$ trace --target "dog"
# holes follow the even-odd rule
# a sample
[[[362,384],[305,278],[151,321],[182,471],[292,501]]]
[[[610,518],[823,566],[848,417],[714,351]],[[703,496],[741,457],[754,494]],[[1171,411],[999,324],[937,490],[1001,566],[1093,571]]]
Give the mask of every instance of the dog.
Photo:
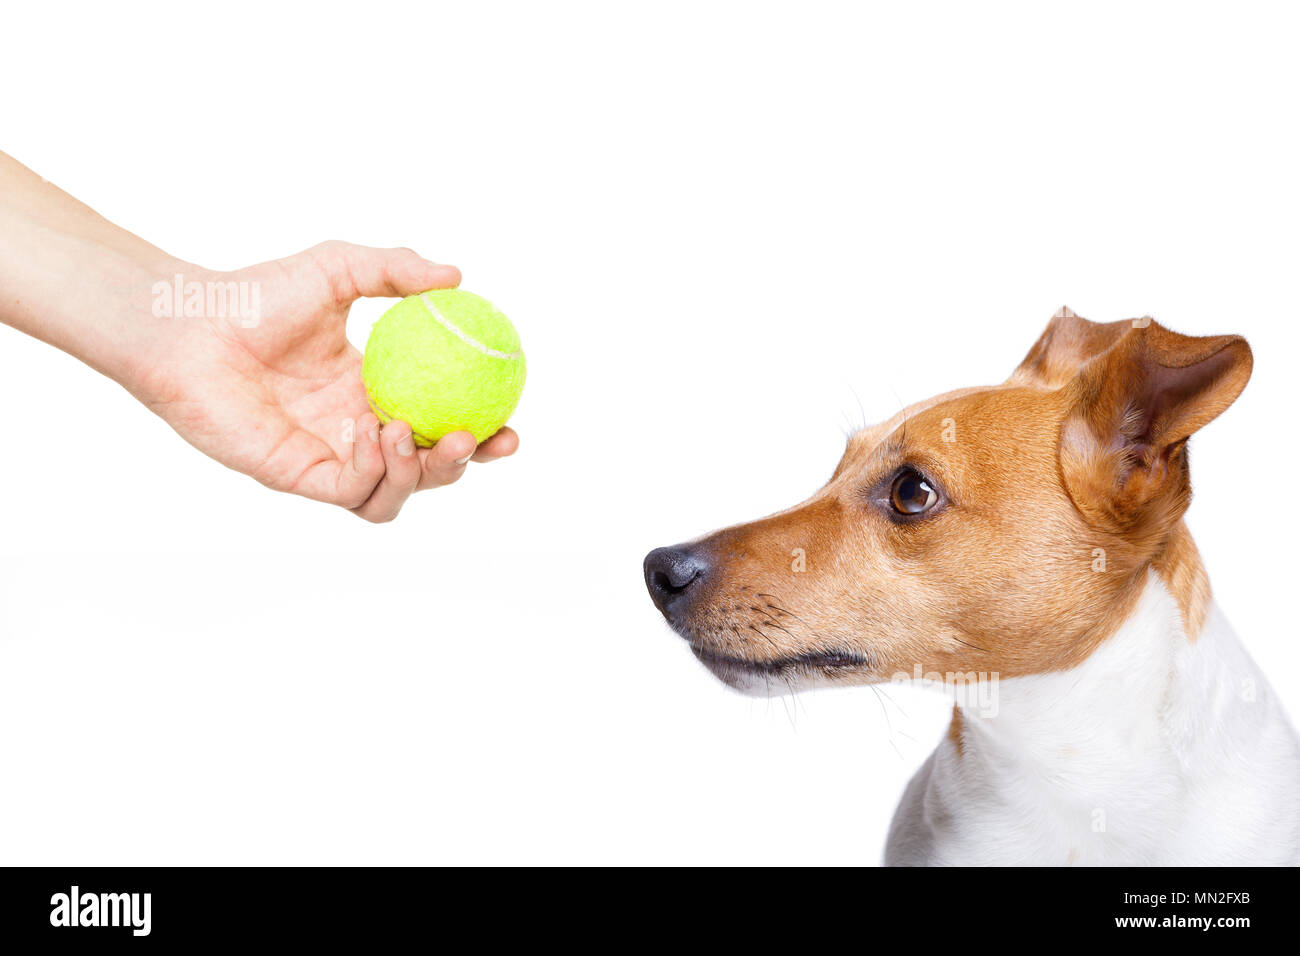
[[[642,570],[652,601],[701,663],[732,688],[757,695],[919,676],[957,689],[983,679],[997,706],[977,708],[958,694],[948,732],[908,785],[893,818],[885,852],[886,865],[1260,865],[1300,863],[1300,745],[1274,693],[1212,600],[1206,572],[1183,519],[1191,497],[1187,440],[1237,399],[1252,373],[1252,350],[1240,336],[1187,337],[1148,318],[1100,324],[1061,309],[1006,383],[945,393],[853,435],[829,482],[806,502],[771,516],[647,554]]]

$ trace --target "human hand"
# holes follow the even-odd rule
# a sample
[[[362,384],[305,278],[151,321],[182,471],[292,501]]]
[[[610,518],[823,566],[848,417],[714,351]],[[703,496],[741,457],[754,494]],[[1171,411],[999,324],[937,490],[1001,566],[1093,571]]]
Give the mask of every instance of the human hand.
[[[152,318],[150,342],[123,383],[190,443],[214,459],[271,487],[342,506],[372,522],[392,520],[412,492],[457,482],[470,461],[486,462],[510,455],[518,448],[518,435],[507,426],[478,446],[470,432],[448,433],[431,449],[416,448],[408,423],[395,421],[382,426],[370,410],[361,377],[361,354],[345,337],[345,322],[353,301],[368,296],[400,297],[460,283],[459,269],[429,262],[408,249],[379,249],[328,241],[298,255],[232,272],[186,272],[183,282],[242,284],[259,307],[256,323],[244,322],[232,307],[200,318]]]

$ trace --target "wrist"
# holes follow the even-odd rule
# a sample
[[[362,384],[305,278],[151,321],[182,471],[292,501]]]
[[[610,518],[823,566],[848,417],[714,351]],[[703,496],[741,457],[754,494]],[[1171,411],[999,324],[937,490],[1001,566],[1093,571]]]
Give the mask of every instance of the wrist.
[[[213,346],[214,331],[229,325],[246,327],[260,319],[260,301],[253,299],[249,321],[241,321],[242,314],[250,309],[247,292],[241,297],[242,284],[234,280],[234,274],[213,272],[170,257],[148,265],[132,268],[125,284],[111,288],[119,295],[115,303],[117,334],[113,336],[103,370],[148,405],[174,399],[185,392],[188,364]]]

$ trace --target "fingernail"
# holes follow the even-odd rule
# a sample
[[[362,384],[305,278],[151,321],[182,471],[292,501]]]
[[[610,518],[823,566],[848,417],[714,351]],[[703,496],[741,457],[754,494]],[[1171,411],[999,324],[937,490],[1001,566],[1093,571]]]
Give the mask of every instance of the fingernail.
[[[463,465],[468,463],[471,459],[473,452],[461,458],[455,460],[455,464],[459,465]]]
[[[368,436],[370,441],[375,442],[379,441],[379,427],[377,423],[368,430]]]
[[[399,455],[407,457],[413,454],[415,450],[415,446],[411,435],[407,435],[397,443],[396,448]]]

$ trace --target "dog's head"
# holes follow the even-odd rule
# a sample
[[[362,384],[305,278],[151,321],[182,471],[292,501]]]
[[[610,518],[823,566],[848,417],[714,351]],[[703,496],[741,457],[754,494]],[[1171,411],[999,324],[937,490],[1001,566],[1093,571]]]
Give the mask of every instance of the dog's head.
[[[1079,662],[1123,620],[1151,567],[1166,577],[1180,601],[1189,635],[1199,630],[1209,592],[1181,518],[1190,498],[1186,439],[1229,406],[1249,379],[1253,359],[1246,341],[1236,336],[1188,337],[1144,319],[1098,325],[1062,309],[1005,384],[951,392],[907,408],[887,421],[854,434],[830,481],[810,499],[786,511],[648,554],[643,565],[647,589],[666,619],[717,677],[740,690],[778,693],[799,685],[884,681],[899,673],[995,673],[1008,677],[1067,668]]]

